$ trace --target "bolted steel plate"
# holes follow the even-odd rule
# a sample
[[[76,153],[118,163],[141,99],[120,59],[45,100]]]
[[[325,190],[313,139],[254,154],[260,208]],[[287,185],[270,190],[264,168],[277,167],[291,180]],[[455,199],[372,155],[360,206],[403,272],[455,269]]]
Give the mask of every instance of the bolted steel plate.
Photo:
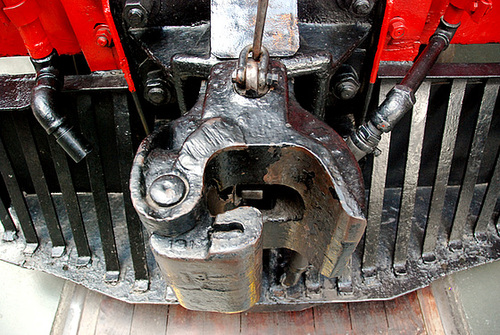
[[[211,0],[211,51],[216,57],[223,58],[238,58],[240,51],[246,46],[252,44],[256,19],[258,0]],[[297,1],[274,0],[269,2],[264,30],[263,44],[268,50],[271,57],[282,57],[291,56],[295,54],[299,47],[299,36],[297,10]]]

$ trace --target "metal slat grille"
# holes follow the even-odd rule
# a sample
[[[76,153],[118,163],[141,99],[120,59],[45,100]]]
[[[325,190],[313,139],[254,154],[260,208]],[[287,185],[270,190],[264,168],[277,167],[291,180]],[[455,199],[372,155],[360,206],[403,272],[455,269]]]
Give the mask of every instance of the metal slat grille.
[[[367,175],[371,177],[368,204],[368,224],[365,238],[354,253],[344,274],[337,279],[329,279],[318,275],[317,271],[309,270],[295,288],[283,289],[275,272],[268,272],[264,279],[266,290],[263,303],[267,305],[303,303],[301,309],[312,303],[350,300],[355,301],[390,298],[427,285],[433,280],[445,274],[500,258],[500,238],[495,228],[499,210],[497,202],[499,194],[500,163],[484,156],[484,152],[498,152],[498,141],[487,137],[498,111],[498,81],[491,79],[486,82],[458,79],[442,79],[435,83],[428,81],[421,87],[415,111],[390,135],[384,135],[379,147],[381,154],[373,159],[372,166],[367,165]],[[0,136],[0,168],[5,185],[0,185],[1,196],[0,213],[4,230],[4,241],[0,241],[0,251],[3,259],[49,272],[126,301],[141,302],[176,303],[175,297],[162,278],[149,249],[147,237],[131,203],[128,188],[130,167],[140,136],[131,119],[133,109],[124,90],[114,88],[111,94],[89,91],[66,95],[68,102],[66,113],[95,148],[85,163],[75,164],[69,160],[53,140],[37,129],[29,111],[0,114],[2,132]],[[50,202],[54,204],[57,223],[61,227],[66,253],[60,258],[52,258],[53,239],[41,203],[40,189],[47,190]],[[442,123],[433,128],[430,123],[436,108],[435,90],[441,85],[448,86]],[[428,151],[429,132],[439,139],[432,178],[424,176],[430,157]],[[469,144],[471,156],[463,166],[463,177],[457,182],[460,158],[457,152]],[[454,229],[458,231],[463,248],[452,253],[448,245]],[[265,261],[265,268],[279,268],[278,251],[272,250]],[[383,99],[395,81],[391,79],[381,81],[379,100]],[[474,118],[470,139],[462,133],[464,118]],[[483,101],[478,109],[464,107],[468,98]],[[482,86],[486,94],[470,98],[471,87]],[[6,242],[5,236],[12,235],[19,226],[23,233],[17,240]],[[24,145],[13,135],[18,131],[29,136]],[[9,249],[22,250],[14,256],[3,252]],[[32,257],[22,254],[26,242]],[[21,170],[30,165],[28,171],[37,173],[29,175]],[[396,157],[402,164],[398,167],[392,162]],[[485,179],[484,164],[490,170]],[[465,218],[456,227],[453,222]],[[38,175],[42,181],[32,180]],[[14,122],[13,117],[23,121]]]
[[[466,222],[469,217],[470,209],[475,186],[478,177],[486,141],[490,126],[495,105],[497,99],[500,82],[495,79],[489,79],[486,84],[478,117],[475,129],[473,140],[470,151],[463,183],[460,191],[458,204],[453,223],[450,239],[450,247],[454,249],[459,249],[463,248],[462,241]]]

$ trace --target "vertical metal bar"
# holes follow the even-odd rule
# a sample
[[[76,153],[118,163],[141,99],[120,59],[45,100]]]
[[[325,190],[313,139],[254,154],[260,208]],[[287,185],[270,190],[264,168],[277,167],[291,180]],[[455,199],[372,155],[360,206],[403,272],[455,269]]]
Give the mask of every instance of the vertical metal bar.
[[[132,204],[129,187],[130,173],[134,156],[134,149],[132,143],[130,125],[130,115],[128,111],[126,96],[125,94],[114,94],[113,99],[114,115],[116,134],[116,138],[119,160],[120,178],[125,210],[126,219],[131,251],[131,255],[135,273],[136,282],[135,289],[142,290],[147,290],[149,281],[149,278],[144,240],[142,224]]]
[[[262,52],[262,42],[267,11],[268,5],[268,0],[258,0],[258,4],[256,17],[256,21],[254,35],[252,51],[253,57],[254,60],[258,61]]]
[[[316,74],[316,76],[314,85],[317,85],[316,91],[316,95],[313,99],[313,107],[312,105],[313,114],[322,120],[326,119],[325,118],[325,105],[326,101],[331,77],[329,73],[325,72],[320,72]]]
[[[65,250],[65,241],[61,229],[53,201],[49,190],[38,154],[37,149],[28,120],[24,115],[17,115],[14,118],[18,136],[27,165],[34,187],[52,243],[52,257],[61,257]]]
[[[432,192],[429,215],[425,235],[422,257],[425,262],[434,262],[436,259],[435,252],[439,230],[442,222],[442,218],[444,203],[456,140],[459,122],[467,81],[464,79],[453,80],[442,139],[441,147],[434,185]]]
[[[5,241],[14,241],[17,237],[17,229],[12,219],[8,210],[1,197],[0,198],[0,220],[4,228],[4,232],[2,238]],[[6,194],[4,186],[2,182],[0,184],[1,192]]]
[[[13,207],[19,220],[20,225],[27,244],[27,246],[24,252],[28,254],[34,252],[38,246],[38,238],[24,197],[21,191],[15,174],[6,150],[0,137],[0,171],[11,199]]]
[[[425,81],[416,94],[416,103],[413,108],[409,141],[404,180],[397,232],[393,266],[396,274],[406,274],[406,264],[412,227],[412,219],[414,211],[419,172],[425,127],[426,116],[431,85],[429,81]]]
[[[479,173],[483,153],[498,93],[500,82],[498,79],[489,79],[486,84],[476,124],[473,140],[471,146],[464,178],[459,194],[457,208],[455,214],[449,242],[449,245],[452,250],[458,250],[462,248],[462,240],[466,223],[469,216],[469,212],[477,178]]]
[[[378,147],[381,152],[379,156],[373,156],[373,167],[371,175],[371,183],[369,195],[368,216],[365,238],[365,243],[363,255],[363,264],[362,269],[364,277],[371,277],[375,275],[377,267],[379,240],[381,220],[382,214],[387,171],[390,143],[390,133],[384,133]],[[396,81],[384,80],[381,84],[379,96],[379,101],[383,101],[388,93],[394,85]]]
[[[494,171],[488,186],[486,193],[479,215],[475,229],[475,235],[478,240],[487,240],[487,229],[492,217],[498,198],[500,194],[500,151],[499,151],[495,165]]]
[[[339,276],[337,284],[338,288],[339,294],[352,294],[353,292],[352,272],[353,270],[352,259],[352,255],[351,255],[341,275]]]
[[[68,163],[67,158],[64,152],[52,136],[48,136],[48,141],[56,172],[60,186],[64,203],[67,213],[78,255],[77,266],[85,266],[90,262],[91,252],[89,246],[83,221],[79,203],[74,187]]]
[[[91,189],[92,190],[102,245],[106,266],[105,282],[116,282],[119,278],[120,268],[115,239],[108,197],[105,186],[105,180],[100,155],[97,135],[95,128],[95,119],[90,96],[86,95],[79,95],[77,98],[77,105],[81,129],[84,137],[88,139],[92,146],[93,150],[87,157],[86,161]]]

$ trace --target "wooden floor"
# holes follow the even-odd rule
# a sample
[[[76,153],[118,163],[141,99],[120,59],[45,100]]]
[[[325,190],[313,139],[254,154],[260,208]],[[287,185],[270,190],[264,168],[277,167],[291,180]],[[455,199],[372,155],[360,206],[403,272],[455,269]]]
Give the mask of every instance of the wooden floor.
[[[68,282],[65,286],[51,334],[107,335],[192,334],[280,334],[288,335],[295,334],[445,334],[434,296],[430,288],[419,290],[391,301],[381,302],[351,303],[332,304],[315,307],[301,312],[245,313],[228,315],[224,314],[189,311],[179,306],[145,305],[132,305],[105,296]]]

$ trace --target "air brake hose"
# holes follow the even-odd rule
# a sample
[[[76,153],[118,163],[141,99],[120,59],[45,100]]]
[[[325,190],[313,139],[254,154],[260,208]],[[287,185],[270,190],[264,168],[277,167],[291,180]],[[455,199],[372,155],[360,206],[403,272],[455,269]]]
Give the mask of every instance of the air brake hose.
[[[415,93],[423,82],[430,68],[434,65],[442,51],[446,49],[458,28],[461,23],[453,24],[447,23],[443,16],[435,32],[431,37],[428,44],[399,85],[397,85],[388,93],[386,98],[367,122],[362,125],[349,136],[347,143],[357,160],[375,151],[383,133],[390,132],[400,120],[415,104]]]
[[[53,135],[58,143],[75,162],[80,162],[87,154],[91,152],[91,148],[87,141],[79,134],[73,130],[73,126],[69,125],[64,117],[60,116],[58,112],[57,99],[61,85],[61,81],[59,77],[59,72],[54,64],[57,58],[57,54],[54,50],[48,57],[41,59],[31,59],[37,73],[36,81],[31,93],[31,105],[33,113],[36,119],[49,135]]]

